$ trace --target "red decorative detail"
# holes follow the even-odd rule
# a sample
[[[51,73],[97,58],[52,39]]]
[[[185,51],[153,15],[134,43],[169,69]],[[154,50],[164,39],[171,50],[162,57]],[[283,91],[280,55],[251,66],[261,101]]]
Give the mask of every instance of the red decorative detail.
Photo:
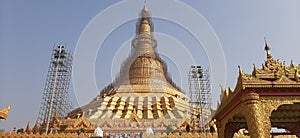
[[[258,102],[254,102],[256,101],[252,102],[247,102],[247,104],[258,104]]]
[[[219,120],[220,122],[222,120],[233,110],[243,101],[239,100],[233,104],[234,105],[230,107],[229,110],[225,111],[226,112],[222,115],[221,116]]]
[[[300,91],[298,92],[259,92],[258,94],[262,96],[300,96]]]
[[[257,90],[251,89],[247,89],[249,90],[244,91],[244,94],[257,94]]]
[[[248,99],[243,102],[252,101],[258,101],[258,99]]]

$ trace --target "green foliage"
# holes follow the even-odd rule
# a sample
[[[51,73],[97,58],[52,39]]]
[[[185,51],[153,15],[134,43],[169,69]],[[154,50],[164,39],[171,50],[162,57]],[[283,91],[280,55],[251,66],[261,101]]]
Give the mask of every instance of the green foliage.
[[[85,128],[80,128],[80,130],[79,128],[80,132],[84,133],[85,132]]]
[[[67,129],[68,125],[61,125],[59,131],[62,132],[63,132]]]
[[[24,133],[24,129],[22,128],[21,128],[17,130],[17,133]]]
[[[186,125],[186,131],[189,132],[190,132],[190,126],[188,125]]]
[[[166,128],[166,133],[169,134],[173,132],[174,131],[171,125],[168,125]]]

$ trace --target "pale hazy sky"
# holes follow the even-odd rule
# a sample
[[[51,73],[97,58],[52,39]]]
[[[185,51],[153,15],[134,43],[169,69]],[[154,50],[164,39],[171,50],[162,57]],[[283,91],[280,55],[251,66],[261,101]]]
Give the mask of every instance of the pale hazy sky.
[[[159,51],[161,50],[162,57],[167,61],[170,73],[178,85],[182,86],[184,91],[188,91],[186,87],[187,83],[185,78],[187,73],[179,68],[184,65],[179,57],[185,58],[185,54],[191,56],[196,63],[205,66],[214,66],[219,63],[225,65],[223,72],[216,73],[226,75],[226,82],[217,82],[212,85],[213,105],[215,105],[220,93],[219,84],[224,86],[234,88],[238,74],[238,65],[240,65],[246,73],[251,73],[253,64],[260,66],[266,58],[263,37],[267,37],[273,57],[289,64],[292,58],[296,64],[300,64],[300,59],[298,42],[300,37],[300,1],[294,0],[287,1],[273,0],[257,0],[247,1],[231,0],[225,1],[185,0],[179,1],[167,0],[163,2],[159,0],[148,0],[147,5],[153,16],[158,17],[153,19]],[[92,26],[97,30],[104,30],[113,23],[114,19],[125,14],[137,18],[144,0],[132,0],[120,2],[116,0],[102,1],[93,0],[89,1],[69,0],[40,1],[36,0],[21,1],[9,0],[1,0],[0,5],[0,91],[0,109],[12,104],[8,119],[0,121],[0,129],[12,130],[13,127],[25,127],[29,120],[33,126],[38,114],[47,73],[52,48],[54,44],[63,43],[69,49],[73,51],[78,47],[77,43],[84,29],[101,18],[109,23]],[[111,82],[119,69],[119,64],[129,54],[130,41],[134,35],[136,19],[127,18],[109,34],[97,52],[97,58],[95,64],[95,83],[100,91],[103,87]],[[179,24],[171,20],[180,17],[185,23],[197,26],[199,20],[186,12],[192,9],[211,26],[221,45],[216,51],[216,53],[205,50],[206,45],[200,44],[196,38],[192,35],[195,30],[206,30],[200,23],[199,28],[195,27],[191,29],[184,28],[187,24]],[[97,92],[87,92],[77,91],[71,88],[70,96],[74,105],[78,106],[76,95],[80,105],[85,104],[97,95]],[[178,4],[189,6],[189,10],[176,10]],[[224,59],[217,62],[208,59],[220,56]],[[174,13],[167,18],[163,17],[169,12]],[[135,3],[126,7],[126,3]],[[175,51],[181,48],[187,51]],[[86,49],[90,49],[89,42]],[[96,35],[93,39],[99,39]],[[221,55],[217,52],[221,50]]]

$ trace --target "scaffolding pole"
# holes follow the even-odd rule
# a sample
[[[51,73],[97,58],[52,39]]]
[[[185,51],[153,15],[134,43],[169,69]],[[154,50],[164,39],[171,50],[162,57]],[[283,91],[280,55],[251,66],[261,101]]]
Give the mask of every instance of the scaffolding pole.
[[[199,112],[200,113],[199,117],[197,121],[199,128],[206,132],[205,124],[207,124],[211,116],[211,110],[210,112],[211,104],[211,97],[210,88],[209,73],[209,69],[202,68],[201,66],[191,66],[188,76],[190,98],[191,100],[191,113]]]
[[[61,117],[65,117],[67,114],[72,108],[71,102],[69,100],[69,94],[68,94],[72,68],[72,57],[71,52],[67,52],[64,46],[60,45],[53,49],[53,51],[50,63],[47,77],[45,85],[44,92],[42,97],[42,101],[38,117],[39,124],[41,125],[43,124],[46,134],[48,134],[50,126],[50,122],[54,115],[56,109]]]

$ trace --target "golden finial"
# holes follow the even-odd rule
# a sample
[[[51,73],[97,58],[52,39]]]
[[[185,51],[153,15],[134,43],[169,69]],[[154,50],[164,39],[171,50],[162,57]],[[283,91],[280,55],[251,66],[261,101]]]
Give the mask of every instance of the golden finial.
[[[270,50],[270,48],[266,40],[266,37],[264,37],[265,45],[265,50],[267,54],[267,59],[271,59],[272,57]]]
[[[221,90],[221,92],[225,89],[223,87],[220,83],[219,86]]]
[[[242,77],[244,74],[244,73],[240,65],[238,65],[239,71],[239,73]]]
[[[291,62],[290,66],[295,67],[294,61],[292,59]]]
[[[252,75],[255,76],[256,76],[257,70],[256,66],[257,65],[253,64],[253,68]]]
[[[8,105],[7,107],[1,110],[2,111],[6,113],[8,113],[11,107],[11,105]]]
[[[144,4],[143,11],[148,11],[146,4],[146,0],[144,0]]]

